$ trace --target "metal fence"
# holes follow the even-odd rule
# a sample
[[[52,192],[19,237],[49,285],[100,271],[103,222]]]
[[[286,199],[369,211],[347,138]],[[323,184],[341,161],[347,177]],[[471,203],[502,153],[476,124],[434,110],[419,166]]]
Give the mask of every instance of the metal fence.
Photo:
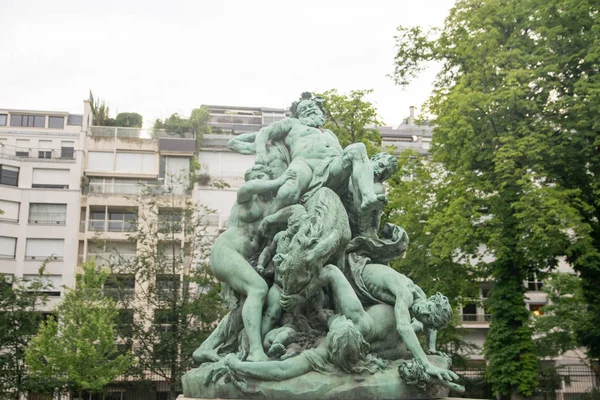
[[[565,365],[561,366],[557,366],[555,370],[551,367],[540,368],[538,379],[539,386],[537,392],[527,399],[534,400],[573,400],[578,399],[584,394],[590,392],[593,388],[600,389],[600,377],[597,371],[588,366],[582,365]],[[461,384],[465,385],[466,391],[461,397],[488,399],[495,399],[490,386],[485,380],[485,370],[480,368],[465,368],[463,369],[455,368],[452,370],[461,377]],[[554,371],[558,376],[553,379],[549,377],[548,371]],[[551,388],[555,385],[556,389]]]

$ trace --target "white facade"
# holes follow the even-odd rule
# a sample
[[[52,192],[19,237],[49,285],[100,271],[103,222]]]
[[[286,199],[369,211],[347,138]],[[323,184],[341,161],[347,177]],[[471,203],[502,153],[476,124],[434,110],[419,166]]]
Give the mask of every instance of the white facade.
[[[0,109],[0,207],[4,212],[0,217],[0,274],[10,275],[25,279],[36,275],[41,264],[47,259],[46,272],[54,286],[47,308],[51,309],[60,298],[63,286],[73,286],[77,261],[77,239],[79,220],[80,187],[83,155],[83,137],[82,132],[85,128],[83,116],[64,112]]]

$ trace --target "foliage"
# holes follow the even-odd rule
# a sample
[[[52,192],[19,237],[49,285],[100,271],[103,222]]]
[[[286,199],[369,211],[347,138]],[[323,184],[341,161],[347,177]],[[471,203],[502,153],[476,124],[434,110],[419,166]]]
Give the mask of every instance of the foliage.
[[[447,201],[445,197],[453,195],[452,188],[445,185],[444,177],[446,173],[440,164],[430,162],[421,155],[411,150],[405,150],[398,157],[398,172],[388,183],[388,206],[383,219],[404,228],[411,240],[404,257],[393,262],[391,267],[411,278],[428,294],[440,292],[448,296],[450,303],[456,307],[462,298],[478,297],[478,286],[477,279],[480,275],[475,266],[456,261],[452,253],[441,252],[439,241],[440,228],[451,221],[436,220],[443,215],[438,212]],[[463,355],[474,349],[472,345],[462,340],[466,331],[458,326],[462,323],[455,317],[449,326],[438,334],[438,347],[453,357],[453,365],[464,365]]]
[[[47,301],[45,294],[51,287],[46,280],[45,263],[40,267],[37,277],[26,282],[14,277],[0,276],[0,326],[0,378],[0,399],[19,399],[21,395],[25,395],[29,388],[28,375],[25,363],[25,350],[30,337],[36,333],[42,314],[39,310]]]
[[[598,113],[600,81],[597,74],[600,49],[597,7],[585,1],[565,0],[489,1],[459,0],[451,10],[443,28],[436,32],[425,32],[419,28],[398,28],[395,77],[397,83],[404,84],[430,60],[443,63],[426,110],[434,116],[435,133],[431,150],[434,161],[442,163],[448,172],[445,178],[454,195],[446,197],[434,220],[440,223],[430,251],[465,259],[481,256],[480,243],[495,260],[479,267],[496,281],[487,304],[493,320],[485,343],[485,354],[489,363],[487,378],[497,394],[506,395],[517,392],[529,396],[536,386],[537,365],[528,313],[524,306],[524,281],[534,273],[557,265],[559,257],[564,255],[582,274],[588,307],[600,310],[600,259],[598,255],[600,232],[597,193],[600,159],[597,149]],[[591,355],[597,345],[600,350],[600,324],[597,320],[593,329],[586,329]]]
[[[208,122],[210,118],[210,114],[207,108],[203,106],[199,108],[193,109],[189,118],[181,116],[177,113],[172,114],[172,115],[164,120],[158,119],[155,122],[153,129],[155,130],[164,129],[167,133],[175,134],[182,137],[187,133],[195,133],[198,142],[198,146],[203,135],[211,132]]]
[[[115,342],[114,323],[118,313],[112,300],[102,297],[101,288],[107,276],[106,272],[100,271],[93,261],[82,265],[83,273],[76,276],[76,288],[68,291],[63,300],[56,308],[58,320],[50,318],[41,324],[38,333],[30,342],[26,351],[26,360],[32,380],[38,385],[38,390],[50,390],[66,388],[70,391],[78,391],[80,395],[83,390],[92,391],[99,391],[125,371],[129,363],[129,357],[125,355],[118,355]]]
[[[116,121],[109,116],[109,107],[105,103],[105,102],[100,100],[100,98],[96,99],[92,95],[90,98],[90,104],[93,117],[93,124],[97,126],[116,126]]]
[[[577,330],[588,317],[585,306],[585,300],[581,286],[581,281],[579,277],[564,273],[554,272],[544,281],[543,290],[548,296],[548,304],[543,307],[544,315],[535,318],[536,345],[538,356],[543,357],[554,357],[559,356],[570,350],[574,350],[581,346],[576,335]]]
[[[324,107],[328,120],[324,127],[331,130],[338,138],[343,148],[353,143],[364,143],[367,148],[368,155],[370,156],[380,151],[381,143],[380,131],[376,128],[383,125],[378,116],[377,111],[373,104],[364,98],[373,92],[373,90],[353,90],[348,94],[339,94],[335,88],[318,95],[324,98]]]
[[[181,389],[181,376],[193,366],[191,354],[210,335],[214,324],[224,313],[218,294],[220,289],[209,272],[206,264],[212,238],[202,217],[213,212],[197,205],[191,198],[182,196],[174,179],[164,180],[172,183],[159,192],[151,187],[143,188],[141,196],[130,199],[133,203],[139,205],[137,231],[129,236],[129,240],[137,245],[136,257],[123,257],[116,247],[112,249],[112,287],[118,291],[119,303],[123,310],[129,310],[129,319],[122,321],[121,337],[137,362],[128,373],[144,380],[148,372],[159,376],[169,383],[169,398],[173,400]]]
[[[133,112],[125,112],[119,113],[116,117],[115,122],[116,126],[123,127],[134,127],[141,128],[143,123],[143,118],[140,114]]]

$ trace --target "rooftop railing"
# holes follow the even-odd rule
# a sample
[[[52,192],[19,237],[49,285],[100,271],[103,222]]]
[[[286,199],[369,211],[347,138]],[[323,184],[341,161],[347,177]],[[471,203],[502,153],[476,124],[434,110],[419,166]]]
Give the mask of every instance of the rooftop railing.
[[[191,132],[187,132],[182,135],[176,133],[168,132],[165,130],[159,130],[140,128],[112,127],[100,126],[91,126],[87,136],[95,137],[118,138],[132,138],[149,140],[159,138],[195,138],[195,135]]]

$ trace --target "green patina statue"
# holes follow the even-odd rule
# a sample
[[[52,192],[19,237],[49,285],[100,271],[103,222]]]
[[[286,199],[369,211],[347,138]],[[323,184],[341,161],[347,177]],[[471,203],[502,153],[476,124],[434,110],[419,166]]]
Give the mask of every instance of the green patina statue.
[[[211,267],[216,278],[223,283],[223,297],[231,310],[193,356],[200,366],[183,377],[184,396],[200,398],[242,398],[259,393],[265,398],[293,399],[358,398],[427,398],[445,396],[449,388],[460,391],[465,389],[453,382],[457,377],[450,369],[449,357],[435,349],[437,331],[447,325],[453,313],[447,298],[439,293],[429,297],[410,279],[389,267],[386,263],[401,256],[408,246],[408,237],[402,228],[386,223],[380,231],[380,218],[387,201],[383,185],[398,169],[395,157],[386,153],[377,154],[369,160],[363,144],[353,144],[343,149],[333,132],[321,128],[325,122],[321,99],[305,93],[291,105],[291,117],[274,123],[256,132],[240,135],[230,141],[229,148],[243,154],[256,154],[256,164],[246,172],[246,183],[239,189],[229,222],[229,229],[216,240],[211,253]],[[423,350],[417,336],[422,331],[428,344]]]

